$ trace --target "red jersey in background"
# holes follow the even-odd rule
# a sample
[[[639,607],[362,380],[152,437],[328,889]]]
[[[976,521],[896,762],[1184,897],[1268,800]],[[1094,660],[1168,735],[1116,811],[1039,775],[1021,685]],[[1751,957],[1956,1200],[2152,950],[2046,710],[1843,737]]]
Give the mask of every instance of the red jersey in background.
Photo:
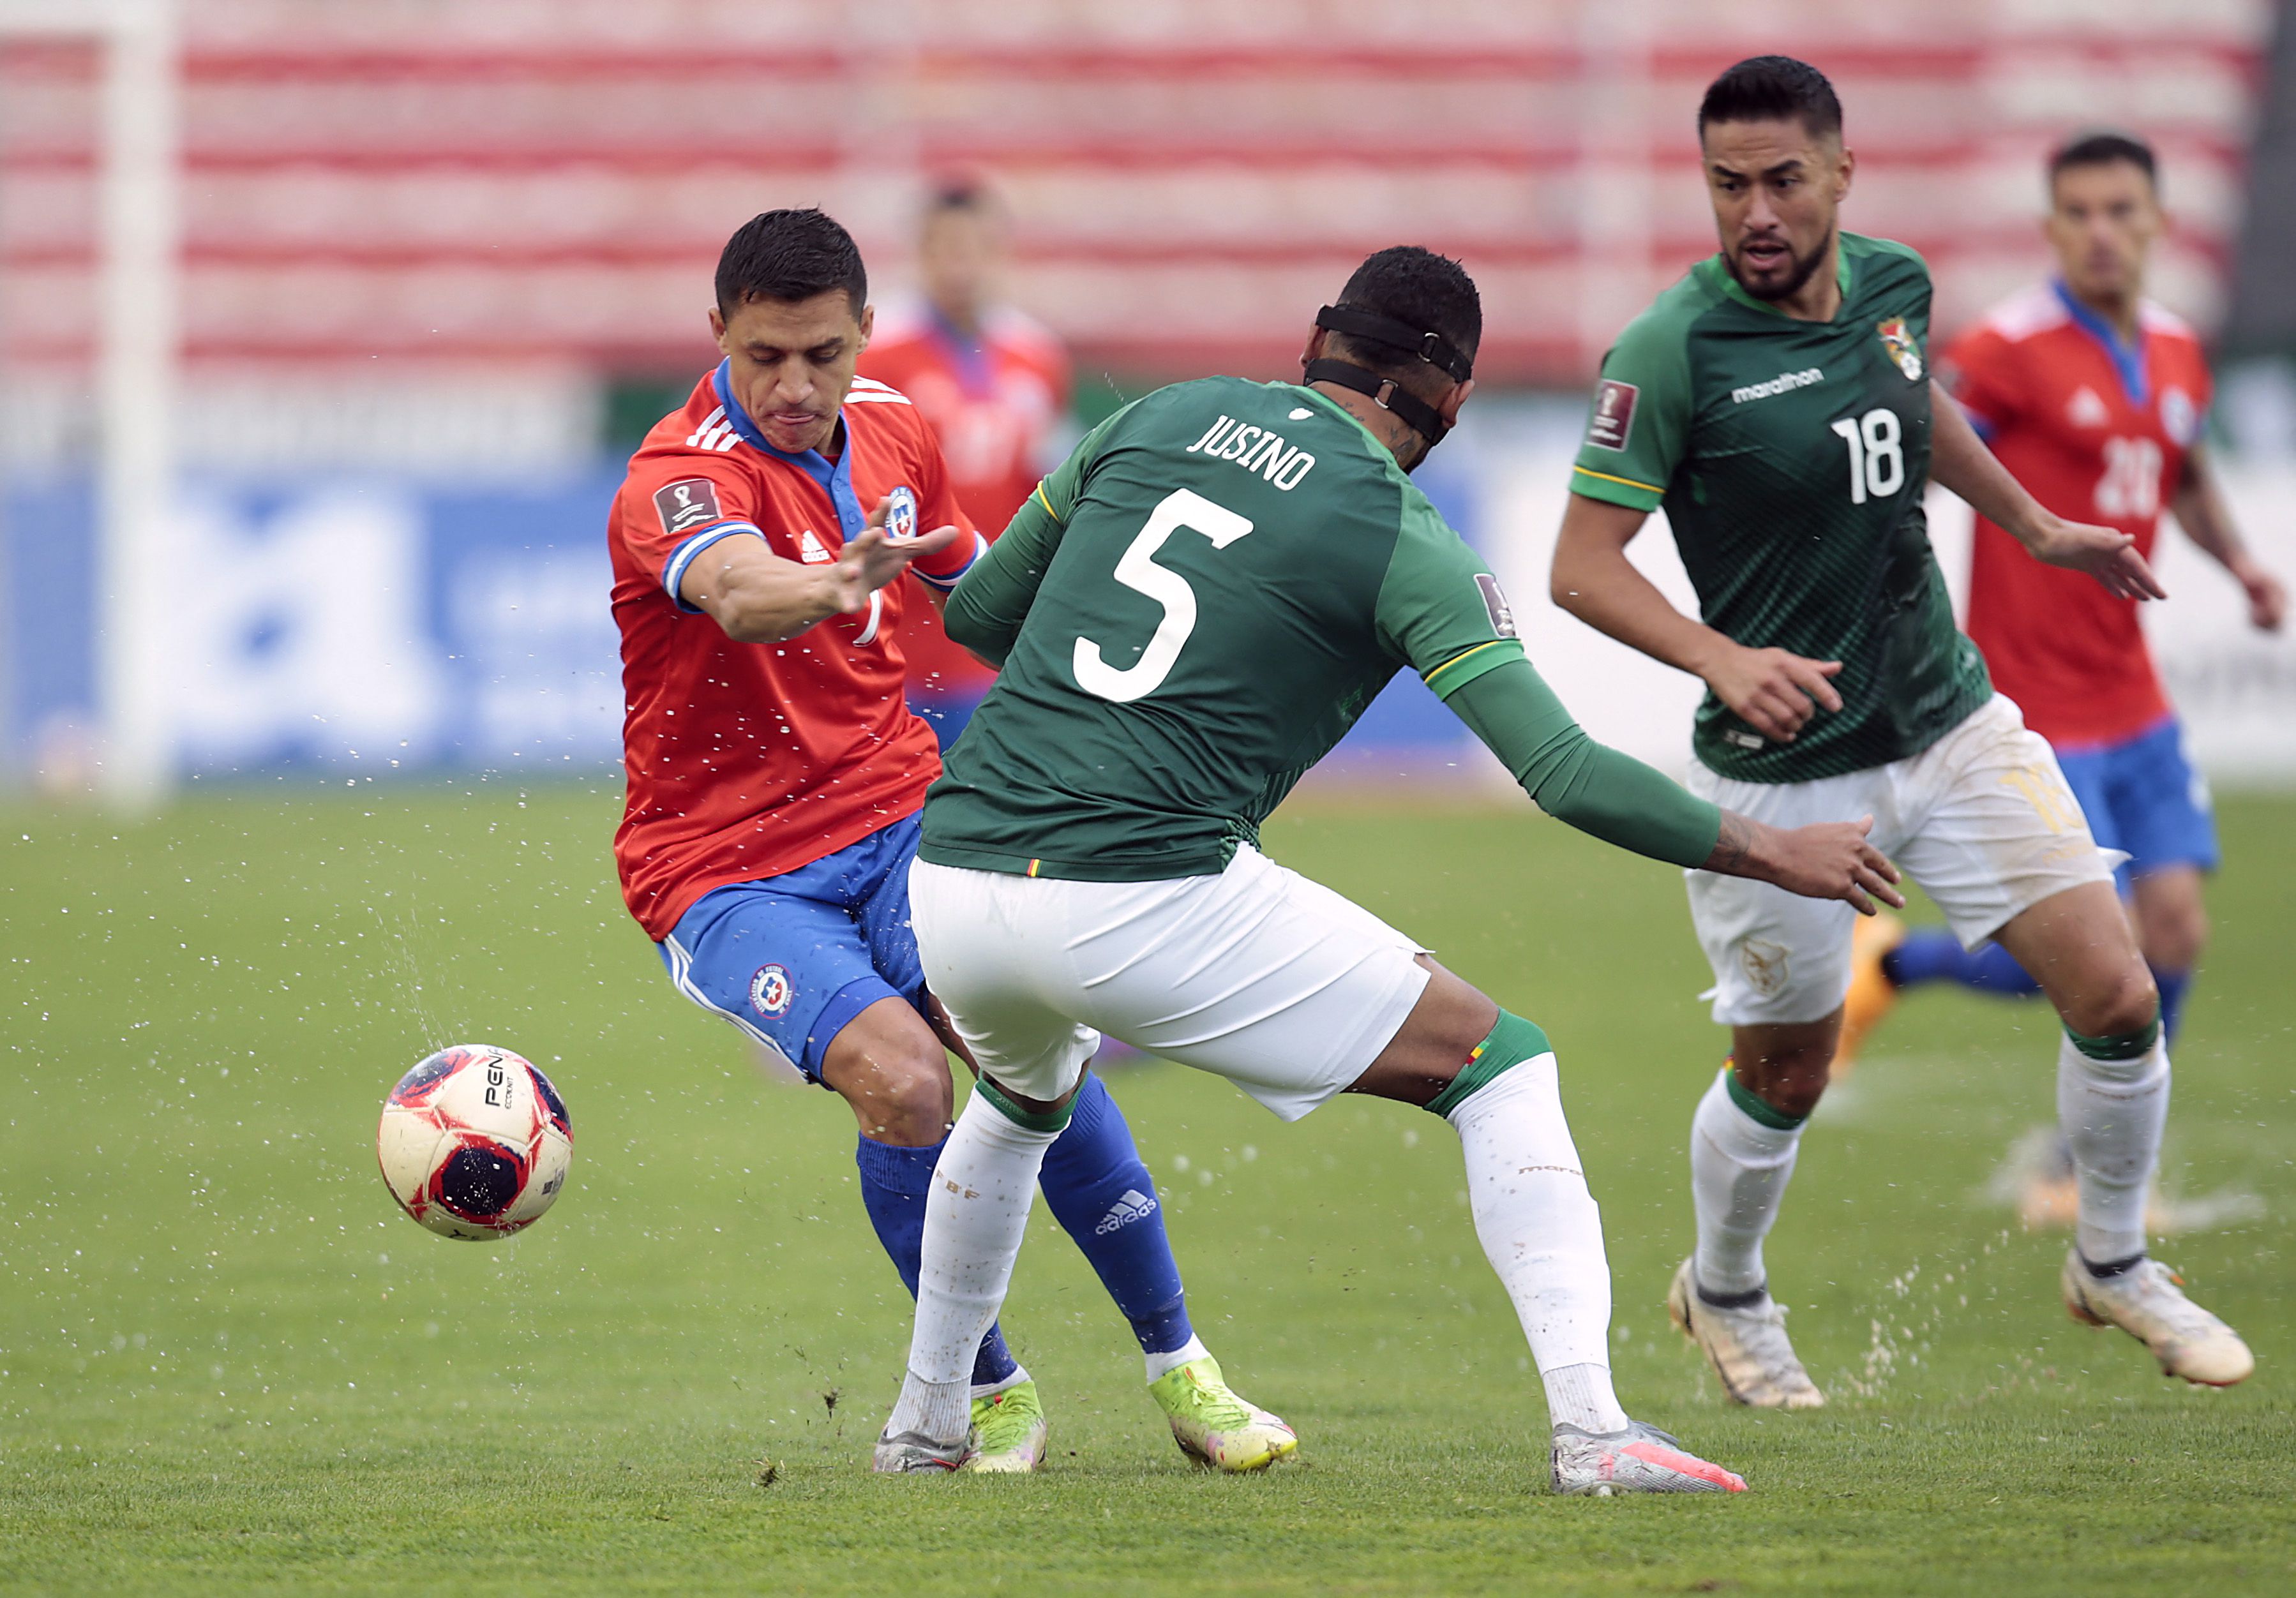
[[[2200,436],[2211,387],[2201,342],[2185,323],[2147,301],[2133,344],[2055,283],[2013,298],[1948,348],[1940,375],[1999,460],[2046,508],[2067,519],[2127,531],[2149,560],[2163,509],[2183,479],[2186,454]],[[1980,517],[1975,530],[1967,630],[1985,655],[1995,685],[2021,706],[2028,724],[2061,748],[2120,742],[2158,724],[2170,710],[2137,617],[2137,602],[2110,596],[2087,575],[2041,564],[1998,527]]]
[[[1065,353],[1052,332],[1017,311],[1001,307],[988,315],[978,342],[966,340],[929,307],[882,308],[858,370],[907,394],[939,442],[955,497],[975,525],[994,539],[1041,479],[1045,441],[1067,409],[1070,369]],[[946,637],[937,616],[917,606],[905,640],[912,686],[928,694],[978,695],[993,678],[994,673]]]
[[[936,586],[950,587],[986,547],[955,502],[933,438],[907,399],[884,384],[857,380],[842,411],[844,443],[838,460],[774,450],[727,392],[723,365],[640,446],[609,516],[613,611],[623,641],[627,803],[614,848],[627,907],[657,942],[668,935],[685,911],[712,889],[794,871],[915,812],[940,768],[936,737],[905,703],[903,630],[930,602],[897,584],[879,593],[865,613],[833,616],[782,643],[739,643],[676,594],[691,561],[725,537],[763,537],[775,554],[808,564],[831,562],[882,497],[892,494],[916,531],[955,522],[970,535],[924,565]]]

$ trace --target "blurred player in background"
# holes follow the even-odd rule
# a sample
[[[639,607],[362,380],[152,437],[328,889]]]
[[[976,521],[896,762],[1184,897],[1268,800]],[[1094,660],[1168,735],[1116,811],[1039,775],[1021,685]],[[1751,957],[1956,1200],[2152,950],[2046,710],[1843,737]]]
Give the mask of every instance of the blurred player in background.
[[[615,846],[625,897],[680,991],[849,1102],[861,1125],[857,1153],[862,1203],[906,1286],[915,1291],[927,1188],[953,1110],[953,1085],[910,926],[906,881],[926,788],[941,772],[934,735],[904,704],[902,642],[914,600],[898,586],[904,570],[920,578],[936,603],[988,547],[956,504],[937,447],[906,397],[854,372],[873,324],[862,259],[845,229],[816,209],[761,214],[733,235],[718,266],[711,324],[726,358],[644,441],[612,509],[609,537],[625,671],[627,807]],[[1042,1168],[1045,1198],[1132,1325],[1154,1397],[1184,1449],[1223,1469],[1252,1468],[1297,1446],[1287,1426],[1238,1399],[1192,1328],[1152,1182],[1114,1102],[1102,1087],[1085,1102]],[[1036,1387],[992,1325],[969,1356],[972,1470],[1029,1471],[1041,1463],[1047,1430]]]
[[[2057,257],[2057,277],[2010,300],[1948,348],[1939,374],[2002,463],[2052,512],[2123,530],[2149,558],[2163,510],[2242,586],[2253,627],[2276,631],[2287,608],[2283,585],[2250,556],[2233,525],[2202,437],[2211,384],[2201,342],[2188,325],[2143,296],[2149,256],[2163,228],[2154,153],[2141,140],[2105,132],[2067,143],[2050,160],[2047,237]],[[2171,1039],[2208,931],[2202,881],[2219,858],[2206,785],[2192,764],[2130,599],[2114,597],[2079,575],[2027,560],[2007,533],[1980,516],[1975,532],[1967,624],[1997,686],[2051,743],[2101,847],[2128,854],[2118,872]],[[1859,955],[1844,1020],[1843,1053],[1850,1056],[1904,987],[1942,980],[2002,995],[2038,995],[2041,987],[1998,942],[1969,952],[1942,928],[1911,931],[1891,918],[1859,927]]]
[[[1006,218],[996,197],[979,181],[955,178],[934,189],[924,209],[918,250],[921,300],[886,307],[858,368],[861,375],[886,383],[909,397],[939,443],[956,502],[973,523],[994,541],[1052,463],[1047,446],[1062,422],[1070,394],[1068,356],[1052,332],[1000,299],[1006,261]],[[905,637],[910,701],[947,746],[961,730],[993,678],[993,671],[947,638],[937,611],[914,608]]]
[[[1923,356],[1932,295],[1927,266],[1905,246],[1841,232],[1837,216],[1856,169],[1833,86],[1807,62],[1771,55],[1739,62],[1712,83],[1697,115],[1703,168],[1721,245],[1625,330],[1606,360],[1554,561],[1554,601],[1610,635],[1707,683],[1693,739],[1693,791],[1774,824],[1874,817],[1875,842],[1930,894],[1969,947],[1997,939],[2037,973],[2060,1018],[2056,1102],[2078,1167],[2079,1229],[2059,1279],[2070,1314],[2139,1337],[2168,1373],[2220,1386],[2242,1381],[2254,1366],[2246,1345],[2145,1253],[2144,1201],[2168,1113],[2170,1070],[2157,996],[2098,848],[2047,742],[2026,727],[1955,621],[1927,533],[1922,496],[1931,477],[2003,528],[2001,557],[2051,565],[2123,606],[2161,592],[2129,533],[2050,512],[2021,487],[1934,384]],[[1803,1409],[1824,1401],[1792,1348],[1763,1258],[1808,1118],[1826,1087],[1852,969],[1849,910],[1710,872],[1689,873],[1693,921],[1715,976],[1714,1020],[1732,1028],[1732,1054],[1693,1113],[1689,1152],[1698,1242],[1670,1285],[1669,1312],[1741,1404]],[[1660,506],[1700,600],[1700,620],[1681,614],[1628,560],[1626,547]]]

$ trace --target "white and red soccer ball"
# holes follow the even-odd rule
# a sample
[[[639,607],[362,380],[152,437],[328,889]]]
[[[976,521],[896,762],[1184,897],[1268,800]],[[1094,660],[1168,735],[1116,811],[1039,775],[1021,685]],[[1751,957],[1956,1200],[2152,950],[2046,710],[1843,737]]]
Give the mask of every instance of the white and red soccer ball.
[[[571,1153],[570,1124],[563,1102],[543,1072],[515,1053],[488,1045],[457,1045],[440,1050],[416,1065],[393,1087],[383,1108],[376,1146],[381,1174],[393,1196],[413,1219],[440,1235],[468,1241],[494,1241],[528,1227],[549,1208],[566,1181]]]

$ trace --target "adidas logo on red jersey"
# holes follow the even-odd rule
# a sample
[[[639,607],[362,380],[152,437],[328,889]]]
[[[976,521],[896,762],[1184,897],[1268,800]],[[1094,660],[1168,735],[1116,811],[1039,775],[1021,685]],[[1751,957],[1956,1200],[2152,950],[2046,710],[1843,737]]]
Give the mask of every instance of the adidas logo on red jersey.
[[[731,450],[740,437],[727,419],[723,406],[714,409],[686,441],[687,447],[710,450],[722,453]]]

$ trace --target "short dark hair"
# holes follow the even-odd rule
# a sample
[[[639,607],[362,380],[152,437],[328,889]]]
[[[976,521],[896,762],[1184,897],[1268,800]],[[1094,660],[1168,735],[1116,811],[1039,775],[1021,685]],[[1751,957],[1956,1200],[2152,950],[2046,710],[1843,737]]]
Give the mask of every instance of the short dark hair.
[[[714,283],[720,316],[730,317],[743,302],[761,299],[796,303],[837,289],[845,291],[857,319],[867,301],[867,275],[856,243],[846,229],[819,209],[780,209],[758,215],[734,233],[721,252]]]
[[[2053,193],[2056,179],[2068,168],[2124,163],[2134,165],[2144,174],[2149,184],[2158,186],[2156,155],[2149,144],[2132,135],[2112,130],[2097,130],[2074,137],[2058,148],[2048,160],[2047,178]]]
[[[1728,68],[1709,86],[1697,114],[1701,139],[1712,123],[1799,119],[1812,136],[1822,138],[1841,135],[1843,112],[1834,88],[1821,70],[1796,58],[1775,54],[1747,58]]]
[[[946,213],[955,212],[979,216],[996,209],[996,196],[982,179],[968,175],[946,176],[935,184],[928,196],[923,211],[928,221]]]
[[[1482,320],[1479,290],[1460,262],[1420,247],[1398,246],[1382,250],[1366,258],[1349,279],[1335,305],[1382,316],[1423,332],[1434,332],[1472,360],[1479,346]],[[1409,381],[1427,372],[1444,376],[1415,356],[1332,331],[1325,342],[1372,371],[1419,387]]]

